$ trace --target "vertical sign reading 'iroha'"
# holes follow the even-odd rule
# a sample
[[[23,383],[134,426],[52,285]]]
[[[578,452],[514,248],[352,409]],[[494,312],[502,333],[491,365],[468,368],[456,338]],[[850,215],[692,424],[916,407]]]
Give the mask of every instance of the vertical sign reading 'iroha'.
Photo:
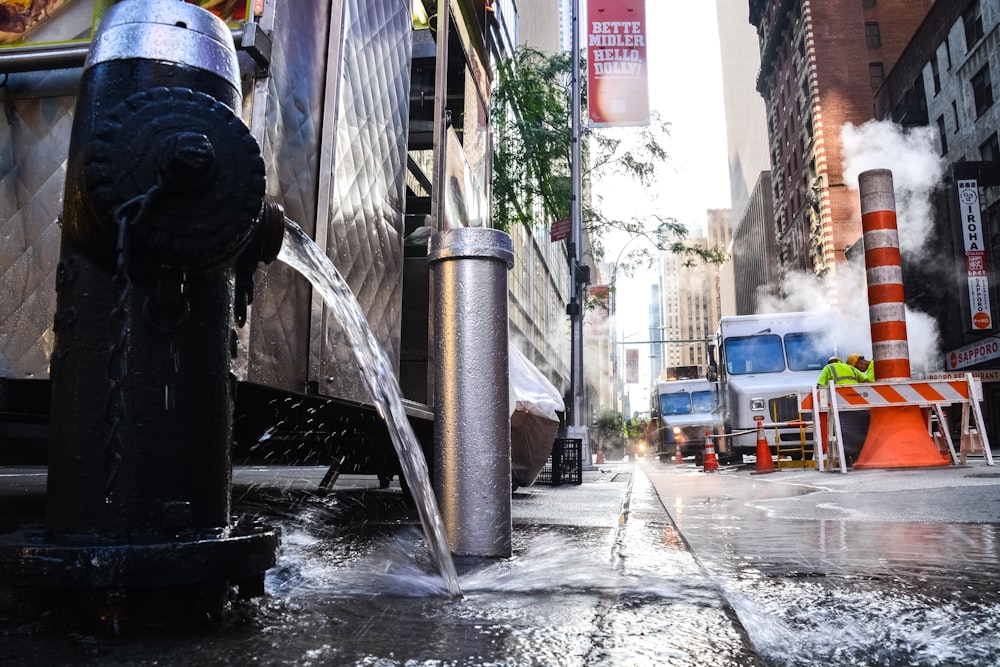
[[[978,180],[958,180],[957,185],[965,252],[972,329],[976,331],[989,330],[993,328],[989,287],[988,271],[983,232]]]
[[[645,10],[644,0],[588,0],[587,21],[588,106],[591,126],[641,125],[649,124],[649,114]]]

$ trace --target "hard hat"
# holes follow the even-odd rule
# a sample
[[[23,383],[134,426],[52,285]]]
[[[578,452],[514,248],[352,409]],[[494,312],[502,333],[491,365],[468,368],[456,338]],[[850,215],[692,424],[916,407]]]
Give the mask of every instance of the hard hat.
[[[852,353],[847,359],[847,364],[853,366],[854,366],[861,357],[858,353]]]
[[[834,363],[841,363],[841,359],[839,357],[835,356],[831,356],[828,360],[827,364]]]

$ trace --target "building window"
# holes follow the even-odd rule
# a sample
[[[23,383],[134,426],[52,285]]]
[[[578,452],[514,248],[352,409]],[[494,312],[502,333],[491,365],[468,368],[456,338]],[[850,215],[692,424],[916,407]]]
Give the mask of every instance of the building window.
[[[872,49],[881,47],[881,41],[879,25],[877,22],[867,22],[865,25],[866,43],[868,48]]]
[[[982,161],[996,161],[1000,160],[1000,140],[995,132],[980,146],[980,153]]]
[[[957,104],[955,100],[952,100],[951,105],[955,130],[956,134],[959,130],[959,118],[957,110]]]
[[[987,63],[973,76],[971,80],[974,96],[977,118],[982,116],[994,103],[989,64]]]
[[[984,35],[980,4],[977,0],[963,15],[962,20],[963,20],[967,51]]]
[[[932,76],[933,90],[935,95],[940,92],[941,88],[940,75],[936,53],[930,62]]]
[[[950,71],[952,67],[952,61],[949,41],[945,38],[944,45],[945,52],[946,58],[946,68]]]
[[[877,3],[876,0],[862,0],[862,7],[866,8],[870,8],[875,7]]]
[[[940,143],[940,154],[943,156],[947,154],[948,150],[946,131],[946,123],[943,115],[937,118],[937,125]]]
[[[884,70],[883,63],[879,62],[869,63],[869,71],[871,87],[874,90],[878,90],[884,79]]]

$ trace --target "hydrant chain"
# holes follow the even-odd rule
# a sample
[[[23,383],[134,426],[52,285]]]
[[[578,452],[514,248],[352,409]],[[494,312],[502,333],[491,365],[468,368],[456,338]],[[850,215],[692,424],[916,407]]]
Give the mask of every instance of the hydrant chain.
[[[105,501],[110,501],[121,460],[122,441],[119,428],[124,416],[125,405],[123,397],[123,386],[128,373],[129,325],[129,309],[128,302],[131,290],[131,281],[128,274],[128,227],[142,217],[150,200],[159,188],[156,184],[143,195],[135,197],[124,203],[115,210],[115,218],[118,224],[116,255],[116,270],[112,282],[115,292],[115,304],[109,316],[112,344],[109,350],[108,367],[109,389],[105,410],[106,418],[110,427],[106,441],[108,470],[108,476],[105,486]],[[135,216],[129,219],[128,210],[136,207]]]

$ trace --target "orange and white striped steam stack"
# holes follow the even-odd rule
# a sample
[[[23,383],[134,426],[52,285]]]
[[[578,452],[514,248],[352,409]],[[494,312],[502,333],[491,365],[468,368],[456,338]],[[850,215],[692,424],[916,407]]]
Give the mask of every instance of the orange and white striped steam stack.
[[[878,381],[907,381],[911,379],[902,276],[892,172],[886,169],[874,169],[859,174],[859,183],[871,334],[876,377]],[[951,461],[942,455],[928,433],[920,408],[915,406],[873,408],[867,437],[854,468],[871,468],[919,467],[948,465]]]
[[[860,173],[859,181],[871,334],[874,358],[877,362],[878,380],[907,380],[911,378],[905,312],[901,259],[898,236],[892,173],[884,168]]]

